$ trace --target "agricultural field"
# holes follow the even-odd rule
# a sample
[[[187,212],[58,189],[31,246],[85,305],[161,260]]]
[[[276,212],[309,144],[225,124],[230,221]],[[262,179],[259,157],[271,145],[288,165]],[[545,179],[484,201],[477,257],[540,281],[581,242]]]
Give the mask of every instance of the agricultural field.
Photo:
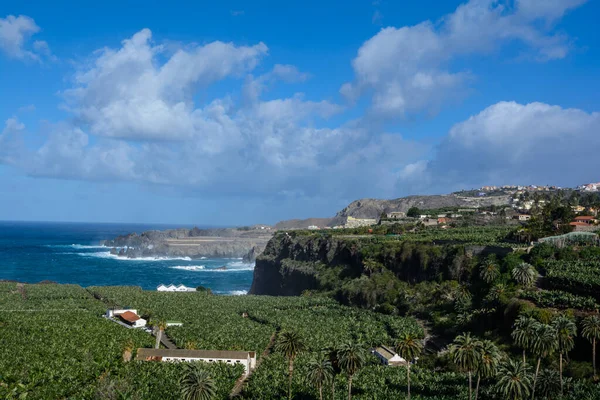
[[[0,398],[28,398],[35,399],[68,398],[78,399],[101,398],[165,399],[178,398],[179,390],[178,382],[185,365],[179,364],[123,361],[125,347],[152,347],[155,339],[144,331],[126,328],[101,317],[108,306],[117,305],[137,308],[140,314],[155,320],[178,320],[184,322],[184,327],[168,327],[166,333],[180,347],[256,351],[261,355],[275,331],[296,330],[307,344],[306,352],[299,356],[297,364],[300,372],[311,356],[346,340],[370,345],[391,344],[406,331],[423,336],[422,330],[414,319],[388,316],[338,305],[334,300],[316,297],[279,298],[255,296],[214,296],[199,292],[185,293],[164,293],[145,291],[135,287],[95,287],[88,290],[75,285],[18,285],[14,283],[0,283]],[[242,395],[244,399],[284,397],[287,378],[287,365],[280,354],[272,353],[250,379]],[[211,363],[204,366],[217,383],[217,398],[225,399],[242,373],[241,368]],[[299,373],[293,384],[314,398],[316,391],[304,383]],[[337,398],[344,398],[345,379],[341,374],[337,379]],[[379,367],[373,356],[363,374]],[[364,383],[356,377],[357,389]]]
[[[600,292],[600,260],[557,260],[548,262],[544,264],[545,276],[549,286],[566,291],[583,295],[595,296],[597,299]]]

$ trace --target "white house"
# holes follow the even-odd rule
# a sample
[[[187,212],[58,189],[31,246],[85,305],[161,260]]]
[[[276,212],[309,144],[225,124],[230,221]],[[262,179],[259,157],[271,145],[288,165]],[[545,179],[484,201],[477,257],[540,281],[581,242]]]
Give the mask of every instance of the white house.
[[[173,284],[167,285],[161,284],[157,287],[157,291],[176,292],[182,292],[193,291],[197,290],[194,288],[184,286],[186,285],[181,284],[177,286]]]
[[[385,346],[381,346],[376,348],[371,352],[378,357],[384,365],[398,366],[407,364],[406,360],[400,356],[394,351]]]
[[[122,314],[129,311],[130,312],[134,313],[132,314],[137,314],[137,310],[135,309],[108,309],[106,313],[106,316],[109,318],[117,317]]]
[[[167,327],[176,326],[183,326],[183,322],[177,321],[166,321],[166,325]]]
[[[240,364],[244,366],[245,372],[247,374],[256,367],[256,353],[247,351],[227,351],[205,350],[169,349],[161,349],[139,348],[136,355],[136,360],[143,361],[180,362],[191,362],[195,361],[214,362],[222,362],[233,365]]]
[[[146,326],[146,320],[141,318],[135,313],[131,311],[127,311],[117,316],[124,322],[129,325],[130,325],[135,328],[140,328]]]

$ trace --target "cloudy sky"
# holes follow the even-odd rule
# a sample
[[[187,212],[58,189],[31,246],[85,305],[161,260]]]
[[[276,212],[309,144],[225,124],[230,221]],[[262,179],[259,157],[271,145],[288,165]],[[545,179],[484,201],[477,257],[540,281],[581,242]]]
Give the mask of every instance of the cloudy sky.
[[[501,184],[548,184],[571,186],[600,180],[600,34],[597,28],[600,2],[591,0],[487,0],[453,1],[329,0],[186,2],[127,2],[108,0],[79,10],[74,1],[27,0],[0,4],[0,220],[151,222],[227,225],[276,222],[281,219],[330,216],[356,198],[394,198],[414,194],[446,193],[458,189]]]

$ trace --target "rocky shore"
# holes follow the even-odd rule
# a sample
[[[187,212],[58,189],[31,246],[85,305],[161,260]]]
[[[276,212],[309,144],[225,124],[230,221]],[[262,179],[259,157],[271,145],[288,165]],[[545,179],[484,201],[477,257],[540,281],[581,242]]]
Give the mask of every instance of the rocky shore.
[[[105,240],[104,245],[112,248],[110,253],[127,258],[154,257],[182,257],[199,258],[203,257],[222,258],[243,258],[248,262],[253,262],[257,256],[263,251],[272,234],[271,228],[263,226],[258,227],[203,229],[196,228],[190,229],[176,229],[161,231],[148,231],[140,234],[134,233],[117,237],[111,240]]]

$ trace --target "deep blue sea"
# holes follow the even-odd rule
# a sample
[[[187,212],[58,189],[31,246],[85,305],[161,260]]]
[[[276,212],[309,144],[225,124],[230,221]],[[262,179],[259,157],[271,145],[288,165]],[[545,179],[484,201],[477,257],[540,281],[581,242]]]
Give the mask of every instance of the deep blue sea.
[[[155,290],[159,284],[183,284],[190,287],[205,286],[220,294],[245,294],[251,286],[254,265],[243,263],[241,259],[214,259],[166,258],[124,259],[111,255],[108,248],[100,246],[102,240],[114,238],[119,235],[134,232],[140,233],[147,230],[175,228],[180,226],[124,224],[64,223],[27,222],[0,222],[0,279],[16,280],[21,282],[34,283],[45,280],[61,283],[78,284],[85,287],[96,285],[131,285],[140,286],[147,290]],[[223,265],[227,265],[227,270],[215,270]]]

